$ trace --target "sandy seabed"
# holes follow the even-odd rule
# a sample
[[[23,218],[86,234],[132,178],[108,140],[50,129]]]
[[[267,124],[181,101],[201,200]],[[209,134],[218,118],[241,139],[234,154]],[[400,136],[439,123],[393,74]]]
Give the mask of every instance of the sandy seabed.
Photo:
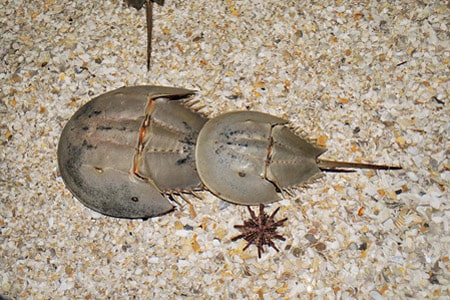
[[[152,65],[151,72],[146,71],[146,28],[144,11],[126,7],[121,1],[20,1],[0,2],[1,43],[0,54],[0,295],[7,299],[444,299],[450,298],[449,173],[450,12],[449,1],[295,1],[258,0],[192,1],[167,1],[162,7],[155,4]],[[91,98],[118,87],[151,84],[184,87],[199,90],[196,96],[210,117],[231,110],[257,110],[290,120],[293,127],[329,149],[323,158],[403,166],[401,171],[360,171],[342,174],[329,173],[304,187],[295,188],[280,201],[266,207],[268,213],[281,206],[278,218],[287,217],[288,221],[279,231],[287,241],[276,241],[280,253],[268,248],[259,260],[254,245],[244,252],[245,241],[230,241],[238,232],[233,226],[248,218],[247,207],[226,203],[207,192],[202,193],[202,201],[188,195],[192,208],[184,202],[171,213],[147,220],[129,220],[106,217],[85,208],[65,187],[57,167],[56,149],[62,129],[73,113]]]

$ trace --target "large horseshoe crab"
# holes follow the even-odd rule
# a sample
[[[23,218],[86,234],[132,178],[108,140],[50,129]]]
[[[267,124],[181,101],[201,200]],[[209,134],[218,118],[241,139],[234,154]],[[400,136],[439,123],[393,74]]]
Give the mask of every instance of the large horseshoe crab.
[[[151,86],[139,86],[118,89],[96,97],[78,110],[67,123],[61,135],[58,147],[58,163],[62,178],[71,192],[84,204],[91,209],[110,216],[129,218],[145,218],[163,214],[173,209],[173,205],[162,195],[167,192],[189,191],[202,186],[196,171],[194,154],[197,135],[206,121],[202,116],[181,105],[180,101],[193,94],[191,90],[167,87]]]

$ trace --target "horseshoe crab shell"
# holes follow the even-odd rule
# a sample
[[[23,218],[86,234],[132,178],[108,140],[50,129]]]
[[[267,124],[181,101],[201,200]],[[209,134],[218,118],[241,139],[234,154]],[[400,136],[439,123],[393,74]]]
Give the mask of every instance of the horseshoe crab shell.
[[[190,190],[201,186],[201,182],[197,174],[194,158],[195,143],[199,131],[207,120],[182,105],[181,101],[192,95],[195,91],[179,88],[152,86],[137,86],[121,88],[98,96],[79,109],[68,122],[63,130],[58,147],[58,164],[61,175],[68,189],[86,206],[105,215],[127,218],[146,218],[163,214],[173,209],[172,205],[162,194]]]
[[[347,168],[394,169],[399,169],[400,167],[355,163],[339,162],[317,159],[327,150],[310,143],[297,135],[287,125],[288,121],[261,112],[240,111],[242,112],[229,112],[209,120],[204,126],[199,134],[195,154],[198,174],[206,187],[217,196],[229,202],[245,205],[254,205],[273,202],[280,200],[279,193],[284,189],[300,185],[324,171],[348,172]]]

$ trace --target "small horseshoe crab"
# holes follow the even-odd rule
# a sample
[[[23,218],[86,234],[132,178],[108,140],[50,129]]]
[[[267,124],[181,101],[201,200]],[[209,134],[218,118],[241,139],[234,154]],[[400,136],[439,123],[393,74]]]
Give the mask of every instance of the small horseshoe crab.
[[[63,130],[58,147],[58,164],[61,175],[69,190],[87,207],[109,216],[128,218],[146,218],[163,214],[172,210],[174,206],[164,197],[182,193],[189,193],[205,188],[223,200],[241,205],[256,205],[280,200],[279,193],[286,189],[300,185],[325,170],[341,170],[345,168],[397,169],[401,167],[328,161],[317,158],[327,150],[314,145],[296,135],[287,125],[288,121],[265,113],[246,111],[229,112],[208,120],[190,108],[189,97],[196,92],[188,89],[156,86],[137,86],[121,88],[98,96],[79,109],[68,122]]]
[[[332,161],[323,160],[318,157],[327,150],[312,144],[295,134],[288,126],[288,121],[265,113],[250,111],[237,111],[223,114],[209,120],[202,129],[198,137],[196,151],[196,163],[198,173],[204,185],[217,196],[229,202],[245,205],[257,205],[261,203],[270,203],[280,200],[279,193],[288,188],[298,186],[310,179],[317,176],[323,171],[349,172],[348,168],[361,168],[391,170],[401,168],[396,166],[390,166]]]

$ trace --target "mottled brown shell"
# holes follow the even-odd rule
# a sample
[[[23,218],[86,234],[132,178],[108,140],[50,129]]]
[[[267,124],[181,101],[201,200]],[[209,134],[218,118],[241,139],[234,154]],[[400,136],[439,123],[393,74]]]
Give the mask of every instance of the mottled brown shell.
[[[202,181],[209,190],[219,197],[230,202],[247,205],[256,205],[260,203],[269,203],[279,200],[279,193],[282,189],[301,184],[321,171],[315,159],[326,150],[309,143],[296,135],[286,126],[287,121],[265,113],[245,111],[225,113],[208,121],[199,134],[195,153],[198,173]]]
[[[81,107],[72,117],[63,130],[58,147],[58,163],[62,178],[71,192],[83,203],[91,209],[110,216],[129,218],[145,218],[163,214],[173,209],[172,204],[164,197],[163,193],[192,190],[202,185],[196,171],[194,153],[197,136],[206,119],[186,108],[177,100],[184,99],[195,93],[192,90],[154,86],[138,86],[121,88],[99,96]]]

